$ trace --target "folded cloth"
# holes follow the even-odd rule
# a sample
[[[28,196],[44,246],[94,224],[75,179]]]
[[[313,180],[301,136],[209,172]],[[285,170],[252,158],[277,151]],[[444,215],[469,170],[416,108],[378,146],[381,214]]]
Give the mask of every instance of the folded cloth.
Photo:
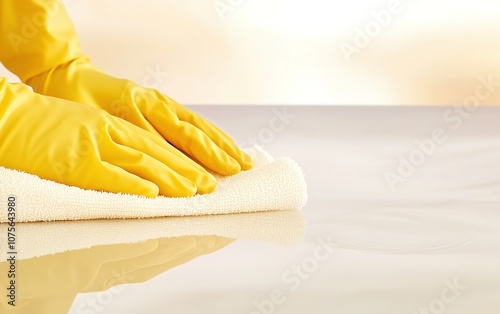
[[[160,196],[153,199],[132,195],[86,190],[49,181],[30,174],[0,167],[0,206],[6,207],[9,196],[14,195],[16,199],[16,211],[15,220],[19,222],[100,219],[168,217],[169,216],[189,216],[301,209],[307,200],[306,185],[301,169],[295,162],[288,158],[275,159],[259,147],[253,147],[246,152],[254,158],[254,168],[229,177],[217,177],[218,185],[213,193],[186,198],[172,198]],[[0,222],[8,222],[8,216],[6,212],[2,211]]]
[[[304,238],[305,224],[302,211],[298,210],[278,211],[232,214],[224,215],[209,215],[182,217],[166,217],[147,219],[114,219],[20,223],[16,225],[17,234],[22,235],[16,238],[16,259],[20,260],[63,252],[84,249],[100,245],[130,244],[158,238],[173,238],[187,236],[215,236],[233,239],[243,239],[270,242],[286,246],[293,245],[298,243]],[[7,232],[8,224],[0,224],[0,243],[7,243]],[[0,250],[0,263],[8,258],[7,250]]]

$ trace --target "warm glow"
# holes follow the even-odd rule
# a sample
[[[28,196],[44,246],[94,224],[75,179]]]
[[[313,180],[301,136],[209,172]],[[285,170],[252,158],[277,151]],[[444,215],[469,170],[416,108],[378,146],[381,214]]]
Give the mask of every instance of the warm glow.
[[[500,76],[499,7],[498,2],[485,0],[469,1],[370,1],[366,0],[348,1],[314,0],[309,1],[223,0],[175,1],[145,0],[140,2],[128,1],[70,1],[68,7],[81,37],[82,45],[97,65],[116,75],[141,82],[147,67],[159,66],[169,72],[169,78],[158,87],[184,104],[449,104],[458,102],[474,90],[480,76]],[[500,103],[500,95],[494,94],[483,103]],[[346,52],[341,49],[342,45],[357,49]],[[0,75],[14,78],[4,70],[0,70]],[[385,16],[391,7],[396,12]],[[357,47],[356,42],[362,42],[362,47]]]

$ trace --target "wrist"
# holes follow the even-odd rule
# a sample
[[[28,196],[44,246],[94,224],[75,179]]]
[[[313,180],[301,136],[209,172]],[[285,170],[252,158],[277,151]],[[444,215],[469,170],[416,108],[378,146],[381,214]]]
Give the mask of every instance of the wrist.
[[[36,92],[44,95],[61,98],[104,109],[108,111],[113,102],[120,100],[125,89],[131,83],[126,80],[116,78],[106,74],[101,70],[91,64],[88,57],[81,57],[59,65],[45,72],[31,78],[27,82],[33,89]]]

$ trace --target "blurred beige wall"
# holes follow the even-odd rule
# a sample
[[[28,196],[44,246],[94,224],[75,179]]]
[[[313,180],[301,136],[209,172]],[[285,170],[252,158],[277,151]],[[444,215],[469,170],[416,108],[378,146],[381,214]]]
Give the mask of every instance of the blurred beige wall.
[[[438,2],[427,0],[354,0],[350,1],[304,0],[139,0],[84,1],[69,0],[67,6],[77,28],[84,49],[97,65],[116,75],[158,88],[184,104],[425,104],[456,104],[469,101],[481,88],[491,92],[481,94],[480,104],[500,104],[500,2],[484,0],[443,0]],[[156,72],[158,80],[151,80],[151,72]],[[12,77],[1,68],[0,75]]]

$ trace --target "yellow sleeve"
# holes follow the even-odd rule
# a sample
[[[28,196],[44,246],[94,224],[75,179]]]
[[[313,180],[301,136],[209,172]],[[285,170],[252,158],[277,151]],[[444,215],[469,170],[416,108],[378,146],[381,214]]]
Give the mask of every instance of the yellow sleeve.
[[[2,0],[0,14],[0,60],[6,68],[18,76],[25,84],[30,78],[78,58],[88,58],[81,51],[79,41],[74,27],[61,1],[51,0]]]

